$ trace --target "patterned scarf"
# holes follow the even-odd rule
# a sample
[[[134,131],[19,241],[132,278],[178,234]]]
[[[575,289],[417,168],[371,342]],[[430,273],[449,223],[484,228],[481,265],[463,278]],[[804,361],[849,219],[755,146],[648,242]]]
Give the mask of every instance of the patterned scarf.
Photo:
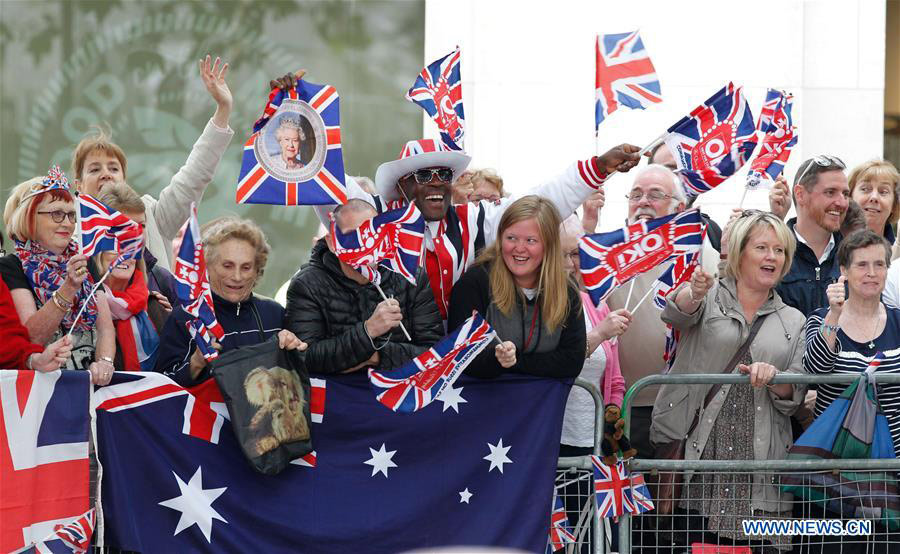
[[[113,290],[107,287],[107,298],[116,330],[117,341],[121,354],[125,371],[149,371],[153,369],[160,340],[159,336],[146,311],[148,304],[149,291],[141,271],[136,269],[128,286],[122,291]]]
[[[67,261],[79,252],[76,241],[70,242],[66,250],[58,255],[49,251],[34,241],[21,242],[17,240],[15,244],[16,254],[22,264],[24,272],[38,300],[38,308],[52,301],[52,294],[65,282]],[[84,299],[88,297],[93,286],[93,280],[88,273],[82,284],[82,288],[74,295],[72,308],[63,317],[61,327],[66,331],[70,330]],[[95,300],[92,296],[73,332],[87,332],[94,329],[98,311]]]

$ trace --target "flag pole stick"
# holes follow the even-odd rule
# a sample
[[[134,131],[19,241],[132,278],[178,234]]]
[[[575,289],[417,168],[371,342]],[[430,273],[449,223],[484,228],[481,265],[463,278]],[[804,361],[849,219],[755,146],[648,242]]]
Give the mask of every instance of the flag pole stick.
[[[747,195],[748,189],[745,185],[744,190],[738,208],[742,210],[743,203]]]
[[[627,310],[630,303],[630,299],[631,299],[634,287],[635,282],[634,279],[632,279],[626,299],[625,303],[623,307]]]
[[[386,302],[388,298],[383,291],[378,283],[373,283],[378,291],[381,295]],[[412,338],[401,321],[400,326],[406,337],[412,343]]]
[[[82,234],[81,203],[80,199],[80,195],[76,195],[75,200],[75,206],[77,238],[79,252],[80,256],[84,254],[84,248]]]
[[[68,337],[70,337],[74,329],[83,313],[83,312],[90,300],[94,295],[98,288],[111,273],[113,266],[110,267],[100,280],[92,288],[90,292],[84,300],[81,307],[78,312],[75,319],[66,335]]]

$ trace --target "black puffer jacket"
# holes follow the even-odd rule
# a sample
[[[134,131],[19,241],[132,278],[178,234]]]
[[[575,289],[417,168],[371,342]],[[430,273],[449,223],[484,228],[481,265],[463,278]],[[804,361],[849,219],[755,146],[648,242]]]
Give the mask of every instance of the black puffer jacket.
[[[289,329],[308,345],[306,363],[310,371],[320,373],[337,373],[361,364],[370,358],[375,350],[364,328],[364,323],[373,313],[377,305],[383,299],[372,284],[360,285],[345,276],[335,255],[330,252],[322,238],[313,248],[309,262],[294,276],[288,289],[284,328]],[[386,295],[398,301],[404,314],[403,323],[412,337],[412,344],[408,341],[399,326],[384,336],[374,338],[374,344],[380,347],[378,369],[385,370],[399,367],[436,343],[443,334],[443,325],[425,272],[420,270],[415,287],[400,276],[387,270],[381,270],[381,286]],[[390,340],[381,347],[389,335]]]

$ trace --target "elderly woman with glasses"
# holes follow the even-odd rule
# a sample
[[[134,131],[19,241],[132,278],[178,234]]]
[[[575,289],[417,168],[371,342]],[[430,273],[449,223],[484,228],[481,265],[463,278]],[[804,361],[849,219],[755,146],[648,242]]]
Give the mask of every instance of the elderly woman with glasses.
[[[46,178],[35,178],[20,184],[12,192],[4,210],[4,224],[15,244],[15,252],[0,259],[0,274],[9,289],[19,318],[28,330],[31,340],[40,345],[54,344],[71,331],[72,354],[64,368],[90,370],[94,384],[108,384],[112,374],[115,351],[115,332],[104,292],[98,291],[93,297],[89,296],[93,283],[87,271],[87,259],[79,253],[78,244],[72,238],[76,220],[74,201],[64,174],[55,169]],[[82,316],[76,320],[77,314],[83,309]]]
[[[771,213],[748,211],[729,225],[725,277],[716,280],[702,269],[695,269],[690,281],[669,295],[661,318],[680,332],[677,356],[670,373],[737,373],[749,375],[749,383],[716,386],[662,385],[652,414],[651,440],[657,448],[686,437],[685,460],[760,460],[784,458],[792,441],[790,417],[803,402],[806,386],[770,383],[779,372],[802,373],[801,361],[803,352],[802,331],[805,319],[799,311],[784,304],[774,287],[787,272],[795,249],[795,240],[785,224]],[[748,514],[776,518],[790,515],[790,499],[762,474],[727,475],[720,473],[686,475],[680,507],[689,511],[689,517],[706,518],[702,525],[717,538],[703,537],[700,542],[713,542],[722,536],[745,545],[747,539],[740,531],[740,520]],[[781,551],[791,549],[790,538],[772,537],[763,538]],[[755,323],[759,326],[756,336],[741,355],[741,347],[747,340]],[[703,417],[694,419],[700,409]]]

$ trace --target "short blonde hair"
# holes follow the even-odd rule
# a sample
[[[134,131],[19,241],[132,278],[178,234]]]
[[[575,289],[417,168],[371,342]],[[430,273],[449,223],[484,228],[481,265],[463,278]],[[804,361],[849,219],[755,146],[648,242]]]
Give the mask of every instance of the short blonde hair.
[[[200,230],[206,258],[208,264],[212,263],[217,259],[219,246],[226,241],[231,239],[242,240],[250,244],[256,250],[255,263],[257,271],[257,282],[263,275],[269,253],[270,247],[262,230],[256,223],[248,219],[241,219],[235,216],[223,216],[213,220],[202,226]]]
[[[893,201],[891,210],[887,222],[895,225],[900,217],[900,191],[898,191],[898,184],[900,184],[900,174],[893,164],[885,160],[877,159],[873,159],[854,167],[849,176],[848,181],[851,196],[858,183],[874,180],[885,180],[893,184]]]
[[[740,270],[741,256],[750,239],[753,232],[766,226],[770,227],[775,233],[779,241],[785,246],[785,261],[778,279],[779,281],[789,272],[796,248],[796,240],[793,234],[784,222],[772,213],[753,210],[748,210],[740,217],[732,222],[727,228],[728,238],[727,260],[725,267],[725,273],[736,280],[740,278]]]
[[[87,156],[95,152],[101,152],[114,157],[118,160],[121,166],[123,178],[127,176],[127,161],[124,151],[116,144],[112,142],[109,133],[100,127],[95,127],[95,132],[85,137],[78,143],[73,152],[72,157],[72,174],[75,179],[80,181]]]
[[[480,180],[486,182],[495,187],[500,197],[504,197],[505,196],[503,188],[503,179],[497,174],[495,170],[488,168],[476,170],[467,177],[473,186]]]
[[[56,189],[25,198],[29,194],[40,188],[43,184],[44,177],[34,177],[16,186],[7,200],[4,211],[4,224],[10,237],[23,242],[30,240],[34,237],[35,229],[35,216],[39,205],[49,195],[51,201],[62,200],[70,202],[74,201],[72,194],[66,189]]]

